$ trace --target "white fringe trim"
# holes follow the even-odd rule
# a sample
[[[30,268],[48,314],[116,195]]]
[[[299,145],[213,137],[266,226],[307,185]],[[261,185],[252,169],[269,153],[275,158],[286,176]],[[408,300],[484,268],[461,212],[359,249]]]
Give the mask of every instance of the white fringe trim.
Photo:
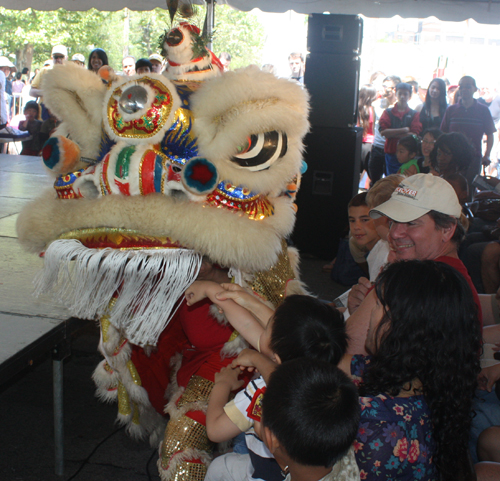
[[[78,240],[57,240],[50,244],[45,253],[44,269],[35,278],[35,297],[51,291],[58,300],[68,307],[73,315],[80,318],[89,319],[103,316],[113,295],[120,288],[120,294],[109,316],[110,322],[122,332],[131,342],[140,346],[156,345],[159,336],[175,313],[184,292],[197,277],[202,259],[198,253],[185,249],[122,251],[114,249],[91,249],[84,247]]]

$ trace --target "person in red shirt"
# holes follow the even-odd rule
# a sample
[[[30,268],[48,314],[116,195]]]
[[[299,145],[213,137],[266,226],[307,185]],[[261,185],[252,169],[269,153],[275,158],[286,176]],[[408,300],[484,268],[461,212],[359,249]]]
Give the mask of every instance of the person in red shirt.
[[[412,94],[412,86],[406,83],[399,83],[396,87],[396,93],[397,101],[394,107],[385,110],[380,119],[379,124],[379,128],[380,134],[386,138],[384,149],[386,162],[386,174],[388,175],[397,173],[400,167],[396,157],[396,152],[398,139],[410,134],[408,133],[420,134],[422,127],[419,118],[419,113],[409,108],[408,103]]]

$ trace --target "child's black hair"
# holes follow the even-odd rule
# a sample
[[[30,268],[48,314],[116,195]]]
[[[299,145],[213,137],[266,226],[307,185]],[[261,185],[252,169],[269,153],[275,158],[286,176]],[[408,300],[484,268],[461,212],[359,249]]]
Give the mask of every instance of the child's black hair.
[[[300,358],[282,364],[271,374],[262,403],[262,424],[273,433],[290,458],[302,465],[331,467],[346,454],[355,439],[359,425],[360,411],[357,388],[344,372],[328,363],[316,359]]]
[[[338,310],[311,296],[299,295],[292,295],[285,298],[284,302],[277,308],[274,315],[270,343],[270,348],[280,357],[281,363],[299,357],[308,357],[322,360],[337,365],[347,349],[347,336],[342,314]]]
[[[39,113],[39,104],[35,101],[28,101],[25,105],[23,111],[27,111],[25,110],[30,109],[36,110],[37,114],[38,117]]]
[[[415,135],[408,135],[404,137],[403,137],[398,141],[397,145],[401,145],[416,156],[420,155],[420,142],[419,138]]]
[[[368,206],[367,205],[366,199],[367,193],[368,192],[362,192],[357,194],[352,198],[348,204],[348,209],[352,207]]]

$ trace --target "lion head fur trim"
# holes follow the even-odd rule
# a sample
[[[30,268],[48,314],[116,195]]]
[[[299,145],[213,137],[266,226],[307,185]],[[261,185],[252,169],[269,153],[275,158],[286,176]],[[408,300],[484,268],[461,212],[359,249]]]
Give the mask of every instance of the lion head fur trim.
[[[285,79],[278,79],[272,74],[260,71],[256,66],[249,66],[207,81],[192,97],[193,112],[196,119],[194,131],[197,136],[200,152],[216,165],[221,178],[231,180],[235,185],[242,184],[261,193],[273,193],[278,194],[277,189],[282,191],[282,186],[300,172],[303,146],[302,139],[309,129],[308,116],[308,93],[298,85]],[[259,134],[273,131],[284,133],[288,139],[287,152],[266,170],[259,172],[251,172],[231,162],[230,158],[235,155],[251,134]]]
[[[74,141],[81,147],[81,156],[94,158],[98,155],[101,138],[102,106],[106,88],[100,77],[93,72],[77,66],[73,62],[69,62],[63,66],[58,65],[44,73],[41,84],[44,104],[53,112],[56,117],[63,119],[66,130]]]
[[[129,197],[112,195],[97,199],[62,200],[54,198],[54,193],[49,193],[27,205],[19,215],[16,226],[20,243],[28,251],[39,253],[45,250],[48,244],[65,232],[77,229],[94,228],[106,226],[131,229],[146,235],[171,237],[187,248],[209,257],[212,261],[224,266],[234,266],[242,270],[251,272],[269,269],[276,261],[281,248],[281,239],[292,232],[295,214],[288,199],[282,197],[274,200],[274,214],[258,222],[231,212],[190,202],[186,202],[159,194]]]

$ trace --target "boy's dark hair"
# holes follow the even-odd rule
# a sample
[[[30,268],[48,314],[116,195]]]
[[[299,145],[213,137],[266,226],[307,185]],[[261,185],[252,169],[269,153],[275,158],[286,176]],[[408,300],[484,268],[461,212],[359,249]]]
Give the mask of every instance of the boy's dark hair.
[[[409,92],[411,97],[413,91],[412,87],[409,83],[401,82],[396,85],[396,92],[400,90],[405,90]]]
[[[409,152],[413,152],[416,156],[420,155],[420,145],[421,147],[420,139],[415,135],[408,135],[399,139],[397,145],[400,145],[407,149]]]
[[[282,362],[301,357],[315,358],[337,365],[346,352],[348,339],[342,313],[314,297],[302,295],[292,295],[285,298],[284,302],[275,311],[270,342],[270,347],[280,358]]]
[[[314,359],[300,358],[281,364],[271,375],[262,403],[262,424],[272,432],[286,452],[296,462],[303,465],[331,467],[346,454],[355,439],[359,425],[360,411],[357,388],[344,372],[328,363]]]
[[[149,61],[150,60],[145,58],[141,58],[136,62],[135,66],[136,72],[139,68],[148,67],[149,67],[150,70],[152,70],[152,63]]]
[[[35,101],[28,101],[25,105],[23,111],[25,111],[28,109],[32,109],[37,111],[37,116],[39,113],[39,104]]]
[[[367,194],[367,192],[363,192],[354,196],[350,201],[348,205],[348,209],[352,207],[367,206],[366,198]]]

